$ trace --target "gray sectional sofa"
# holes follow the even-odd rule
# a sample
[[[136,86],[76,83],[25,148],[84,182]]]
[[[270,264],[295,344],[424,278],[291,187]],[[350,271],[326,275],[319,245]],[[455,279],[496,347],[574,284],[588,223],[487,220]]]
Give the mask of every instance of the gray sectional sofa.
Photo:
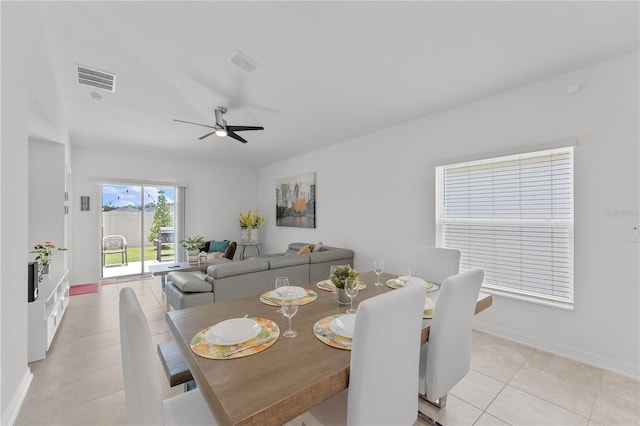
[[[326,279],[329,275],[331,265],[353,264],[354,252],[348,249],[324,246],[323,250],[301,255],[296,254],[305,244],[313,248],[314,244],[300,243],[290,243],[285,253],[267,255],[240,261],[221,259],[207,268],[206,274],[199,272],[172,272],[168,274],[165,290],[168,300],[175,309],[180,309],[252,295],[258,295],[268,290],[273,290],[276,277],[284,276],[288,277],[291,285],[304,285]]]

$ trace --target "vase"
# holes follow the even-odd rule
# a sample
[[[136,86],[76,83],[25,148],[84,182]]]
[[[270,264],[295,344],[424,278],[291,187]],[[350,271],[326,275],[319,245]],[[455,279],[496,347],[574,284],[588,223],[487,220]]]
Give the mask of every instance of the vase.
[[[250,231],[250,242],[253,244],[257,244],[259,239],[259,228],[252,228]]]
[[[42,274],[47,274],[49,273],[49,269],[50,265],[48,264],[43,264],[42,267]]]
[[[187,251],[187,255],[188,263],[191,264],[198,264],[199,262],[199,251],[195,250],[196,251]]]
[[[351,300],[347,294],[344,288],[337,288],[336,291],[336,299],[338,304],[344,305],[348,305],[352,302],[349,301]]]
[[[250,241],[250,229],[246,228],[242,228],[244,229],[241,229],[241,241],[244,243],[249,243]]]

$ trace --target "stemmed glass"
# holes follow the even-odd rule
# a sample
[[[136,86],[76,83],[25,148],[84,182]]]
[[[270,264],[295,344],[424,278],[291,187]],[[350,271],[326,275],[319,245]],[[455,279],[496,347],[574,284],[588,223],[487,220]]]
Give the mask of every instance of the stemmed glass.
[[[404,286],[410,281],[411,277],[411,271],[410,267],[401,267],[398,279],[400,283]]]
[[[275,291],[281,300],[286,292],[289,290],[289,282],[288,277],[277,277],[275,283]],[[280,313],[283,311],[280,307],[276,312]]]
[[[350,313],[356,313],[356,309],[353,308],[353,299],[357,296],[359,289],[359,284],[357,278],[348,278],[345,280],[345,284],[344,288],[345,292],[350,299],[350,308],[345,312]]]
[[[293,316],[297,313],[298,309],[298,300],[295,292],[286,292],[282,298],[281,307],[282,312],[285,317],[289,318],[289,328],[283,334],[284,337],[289,337],[293,338],[297,335],[296,331],[292,330],[291,325],[291,320]]]
[[[382,260],[374,260],[374,272],[376,273],[377,277],[377,282],[373,284],[376,286],[380,286],[384,285],[380,282],[380,276],[384,269],[384,261]]]

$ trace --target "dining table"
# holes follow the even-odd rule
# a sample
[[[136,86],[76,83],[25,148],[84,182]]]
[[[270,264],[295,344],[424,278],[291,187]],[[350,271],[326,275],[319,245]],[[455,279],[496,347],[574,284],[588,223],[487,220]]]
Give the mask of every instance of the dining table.
[[[180,349],[201,393],[219,424],[224,425],[280,425],[299,416],[326,399],[348,388],[350,364],[350,350],[329,346],[316,337],[313,329],[316,322],[328,316],[345,313],[348,305],[338,304],[334,293],[319,289],[314,282],[301,286],[318,294],[316,300],[299,307],[297,314],[292,318],[292,328],[298,332],[295,338],[282,337],[282,332],[274,344],[259,353],[232,359],[209,359],[196,354],[191,347],[192,338],[205,329],[226,320],[245,317],[271,320],[283,331],[288,328],[288,319],[276,311],[278,307],[264,303],[258,295],[168,312],[166,317],[168,329]],[[397,291],[386,285],[376,286],[377,276],[372,272],[360,272],[359,279],[367,285],[354,297],[354,306],[366,299],[391,291]],[[492,305],[492,296],[481,292],[476,305],[476,314]],[[422,343],[428,342],[430,320],[423,318]],[[384,272],[380,277],[383,283],[398,276]],[[426,294],[431,298],[437,302],[437,290]],[[398,359],[389,362],[402,362],[402,350],[398,349]]]

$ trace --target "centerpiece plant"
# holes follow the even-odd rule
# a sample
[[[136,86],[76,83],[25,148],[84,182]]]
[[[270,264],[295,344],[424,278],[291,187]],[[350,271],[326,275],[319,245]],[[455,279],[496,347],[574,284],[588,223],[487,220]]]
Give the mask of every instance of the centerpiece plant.
[[[343,265],[335,268],[334,273],[330,275],[330,279],[333,284],[339,289],[344,289],[345,285],[346,278],[353,278],[357,279],[359,273],[349,265]]]
[[[198,258],[199,250],[204,247],[205,243],[204,237],[201,236],[193,237],[193,238],[189,237],[179,242],[181,246],[187,253],[189,263],[198,263]]]

